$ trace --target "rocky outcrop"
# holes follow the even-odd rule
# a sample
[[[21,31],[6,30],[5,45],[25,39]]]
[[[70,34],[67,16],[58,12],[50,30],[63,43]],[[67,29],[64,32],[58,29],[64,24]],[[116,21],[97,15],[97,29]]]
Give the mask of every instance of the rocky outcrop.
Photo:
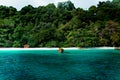
[[[25,43],[24,48],[29,48],[29,46],[30,45],[26,44]]]
[[[59,48],[58,52],[63,53],[64,51],[64,49],[60,48]]]

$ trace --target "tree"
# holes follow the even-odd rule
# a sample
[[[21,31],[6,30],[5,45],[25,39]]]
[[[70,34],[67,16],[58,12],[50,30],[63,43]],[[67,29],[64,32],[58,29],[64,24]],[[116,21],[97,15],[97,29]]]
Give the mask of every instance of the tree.
[[[5,6],[0,6],[0,18],[5,18],[9,16],[9,8]]]
[[[118,35],[120,32],[120,27],[118,23],[113,21],[108,21],[108,23],[107,21],[104,29],[103,27],[101,34],[100,33],[101,39],[108,40],[104,42],[107,42],[107,45],[112,46],[117,46],[119,43],[119,39]],[[115,38],[117,39],[114,39]],[[103,41],[102,40],[102,42],[103,42]]]
[[[23,15],[27,14],[28,13],[32,10],[33,10],[33,7],[30,5],[24,7],[20,10],[20,14]]]
[[[58,4],[58,8],[62,10],[66,10],[70,11],[74,9],[75,9],[74,4],[69,0],[64,2],[59,2]]]
[[[12,16],[16,15],[17,9],[11,6],[9,8],[9,15]]]
[[[113,0],[113,2],[120,2],[120,0]]]

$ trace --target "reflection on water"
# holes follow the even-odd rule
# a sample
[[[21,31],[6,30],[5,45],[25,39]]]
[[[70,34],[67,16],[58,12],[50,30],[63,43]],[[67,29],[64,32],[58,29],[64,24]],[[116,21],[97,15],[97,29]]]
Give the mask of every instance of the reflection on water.
[[[87,50],[82,51],[76,50],[69,50],[62,54],[59,54],[57,51],[53,50],[49,51],[27,51],[22,53],[22,51],[18,51],[13,53],[13,50],[12,52],[8,51],[0,53],[0,80],[120,80],[120,53],[119,51],[111,50]]]

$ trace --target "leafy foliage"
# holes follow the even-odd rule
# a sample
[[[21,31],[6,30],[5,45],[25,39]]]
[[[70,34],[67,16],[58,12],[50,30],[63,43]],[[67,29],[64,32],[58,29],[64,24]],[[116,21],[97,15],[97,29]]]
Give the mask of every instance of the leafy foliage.
[[[29,44],[31,48],[32,47],[87,47],[106,46],[120,46],[120,36],[119,38],[120,32],[120,4],[119,0],[113,0],[112,2],[108,1],[104,2],[100,2],[99,1],[98,6],[91,6],[88,10],[84,10],[81,8],[75,8],[73,3],[69,0],[70,1],[62,2],[58,3],[58,4],[57,8],[54,4],[49,4],[46,6],[40,6],[36,8],[30,5],[24,7],[19,11],[18,11],[13,7],[12,6],[8,7],[0,5],[0,47],[23,47],[24,45],[25,44]]]

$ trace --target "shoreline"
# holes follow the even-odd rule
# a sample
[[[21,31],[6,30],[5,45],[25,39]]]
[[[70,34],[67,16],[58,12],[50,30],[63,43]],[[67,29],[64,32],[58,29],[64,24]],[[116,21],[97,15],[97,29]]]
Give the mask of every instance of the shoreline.
[[[45,47],[41,48],[0,48],[0,50],[58,50],[60,48],[55,47],[57,48],[50,48]],[[76,47],[72,47],[64,48],[64,47],[61,49],[68,50],[81,50],[94,49],[116,49],[118,47],[92,47],[84,48]]]

